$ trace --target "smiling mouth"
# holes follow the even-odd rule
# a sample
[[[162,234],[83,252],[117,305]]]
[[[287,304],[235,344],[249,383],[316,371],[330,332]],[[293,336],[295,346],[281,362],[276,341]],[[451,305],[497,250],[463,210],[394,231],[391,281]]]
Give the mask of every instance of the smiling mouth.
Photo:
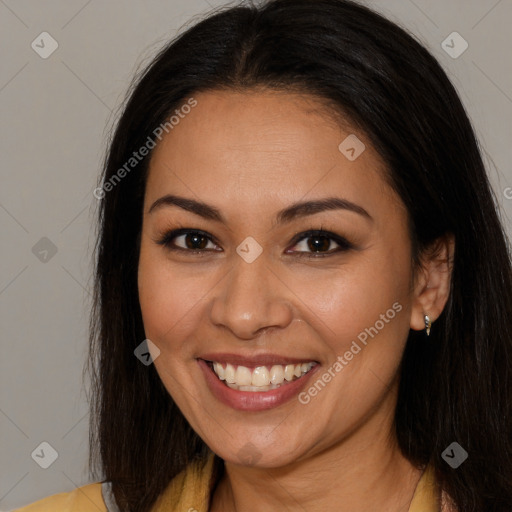
[[[264,366],[258,366],[252,369],[241,365],[233,365],[229,363],[222,363],[214,361],[205,361],[219,380],[223,381],[225,385],[234,390],[243,391],[261,392],[273,390],[299,379],[309,372],[318,363],[314,361],[306,362],[295,364]]]

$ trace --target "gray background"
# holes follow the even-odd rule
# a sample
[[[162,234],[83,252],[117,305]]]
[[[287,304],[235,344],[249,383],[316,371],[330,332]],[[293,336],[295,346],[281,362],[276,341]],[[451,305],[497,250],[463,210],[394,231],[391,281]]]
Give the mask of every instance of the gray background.
[[[82,383],[82,370],[86,355],[88,310],[90,303],[94,212],[98,204],[92,193],[95,188],[108,133],[134,72],[147,62],[166,41],[215,6],[225,4],[218,0],[153,0],[141,2],[86,0],[0,0],[0,37],[2,41],[0,79],[2,182],[0,197],[2,260],[0,271],[0,299],[2,334],[2,355],[0,365],[0,510],[7,510],[58,492],[70,491],[89,482],[87,475],[88,408]],[[508,233],[511,233],[512,191],[511,148],[512,134],[512,99],[511,40],[512,4],[511,0],[374,0],[366,3],[413,32],[437,57],[454,82],[476,127]],[[47,60],[40,57],[30,45],[44,31],[50,33],[60,46]],[[470,44],[467,50],[455,60],[443,50],[441,43],[455,30]],[[45,441],[58,452],[58,457],[48,469],[41,468],[30,455]],[[460,42],[448,42],[457,51]]]

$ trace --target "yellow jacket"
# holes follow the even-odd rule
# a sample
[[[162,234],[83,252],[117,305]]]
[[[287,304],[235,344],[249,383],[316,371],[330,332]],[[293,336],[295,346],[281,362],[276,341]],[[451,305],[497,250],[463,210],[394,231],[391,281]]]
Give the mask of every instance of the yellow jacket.
[[[214,453],[205,461],[192,463],[173,479],[153,507],[151,512],[208,512],[214,465]],[[78,488],[71,492],[54,495],[43,499],[14,511],[15,512],[118,512],[108,490],[108,484],[93,483]],[[433,472],[430,465],[424,472],[416,489],[408,512],[440,512],[440,496]]]

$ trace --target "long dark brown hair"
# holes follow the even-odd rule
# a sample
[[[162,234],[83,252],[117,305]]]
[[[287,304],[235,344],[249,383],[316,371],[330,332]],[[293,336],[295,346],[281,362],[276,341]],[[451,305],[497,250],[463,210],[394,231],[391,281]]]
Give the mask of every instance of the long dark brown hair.
[[[138,298],[137,274],[145,183],[151,152],[115,182],[113,178],[139,148],[155,137],[154,131],[195,92],[218,89],[247,90],[254,87],[302,91],[324,99],[331,108],[362,129],[389,168],[389,180],[408,210],[414,263],[433,240],[452,232],[456,245],[449,301],[427,340],[423,333],[411,330],[403,358],[395,426],[401,451],[416,467],[432,464],[439,482],[461,512],[512,511],[512,328],[512,275],[509,249],[472,127],[455,89],[434,57],[406,31],[365,7],[348,0],[270,0],[258,6],[244,4],[214,12],[169,43],[135,80],[111,139],[102,177],[103,190],[99,208],[95,279],[95,303],[92,309],[88,369],[91,380],[90,464],[92,477],[111,481],[120,511],[147,512],[174,476],[196,457],[204,458],[210,451],[189,425],[163,385],[153,365],[145,366],[134,355],[134,350],[145,338]],[[454,441],[467,451],[468,459],[455,470],[442,458],[442,452]]]

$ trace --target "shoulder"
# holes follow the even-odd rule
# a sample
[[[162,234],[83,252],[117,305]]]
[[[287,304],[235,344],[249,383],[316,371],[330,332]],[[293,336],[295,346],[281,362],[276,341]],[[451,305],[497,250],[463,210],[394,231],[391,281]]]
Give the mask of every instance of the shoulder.
[[[20,508],[14,510],[11,512],[108,512],[102,494],[102,484],[98,482],[86,485],[78,488],[71,492],[52,495]]]
[[[222,461],[211,452],[207,459],[198,459],[191,462],[177,475],[171,480],[168,486],[157,501],[154,510],[158,512],[169,512],[190,510],[190,503],[194,503],[196,512],[207,512],[211,492],[219,472],[221,471]],[[53,495],[23,507],[10,512],[118,512],[118,508],[111,492],[110,483],[103,483],[99,482],[80,487],[71,492]]]

